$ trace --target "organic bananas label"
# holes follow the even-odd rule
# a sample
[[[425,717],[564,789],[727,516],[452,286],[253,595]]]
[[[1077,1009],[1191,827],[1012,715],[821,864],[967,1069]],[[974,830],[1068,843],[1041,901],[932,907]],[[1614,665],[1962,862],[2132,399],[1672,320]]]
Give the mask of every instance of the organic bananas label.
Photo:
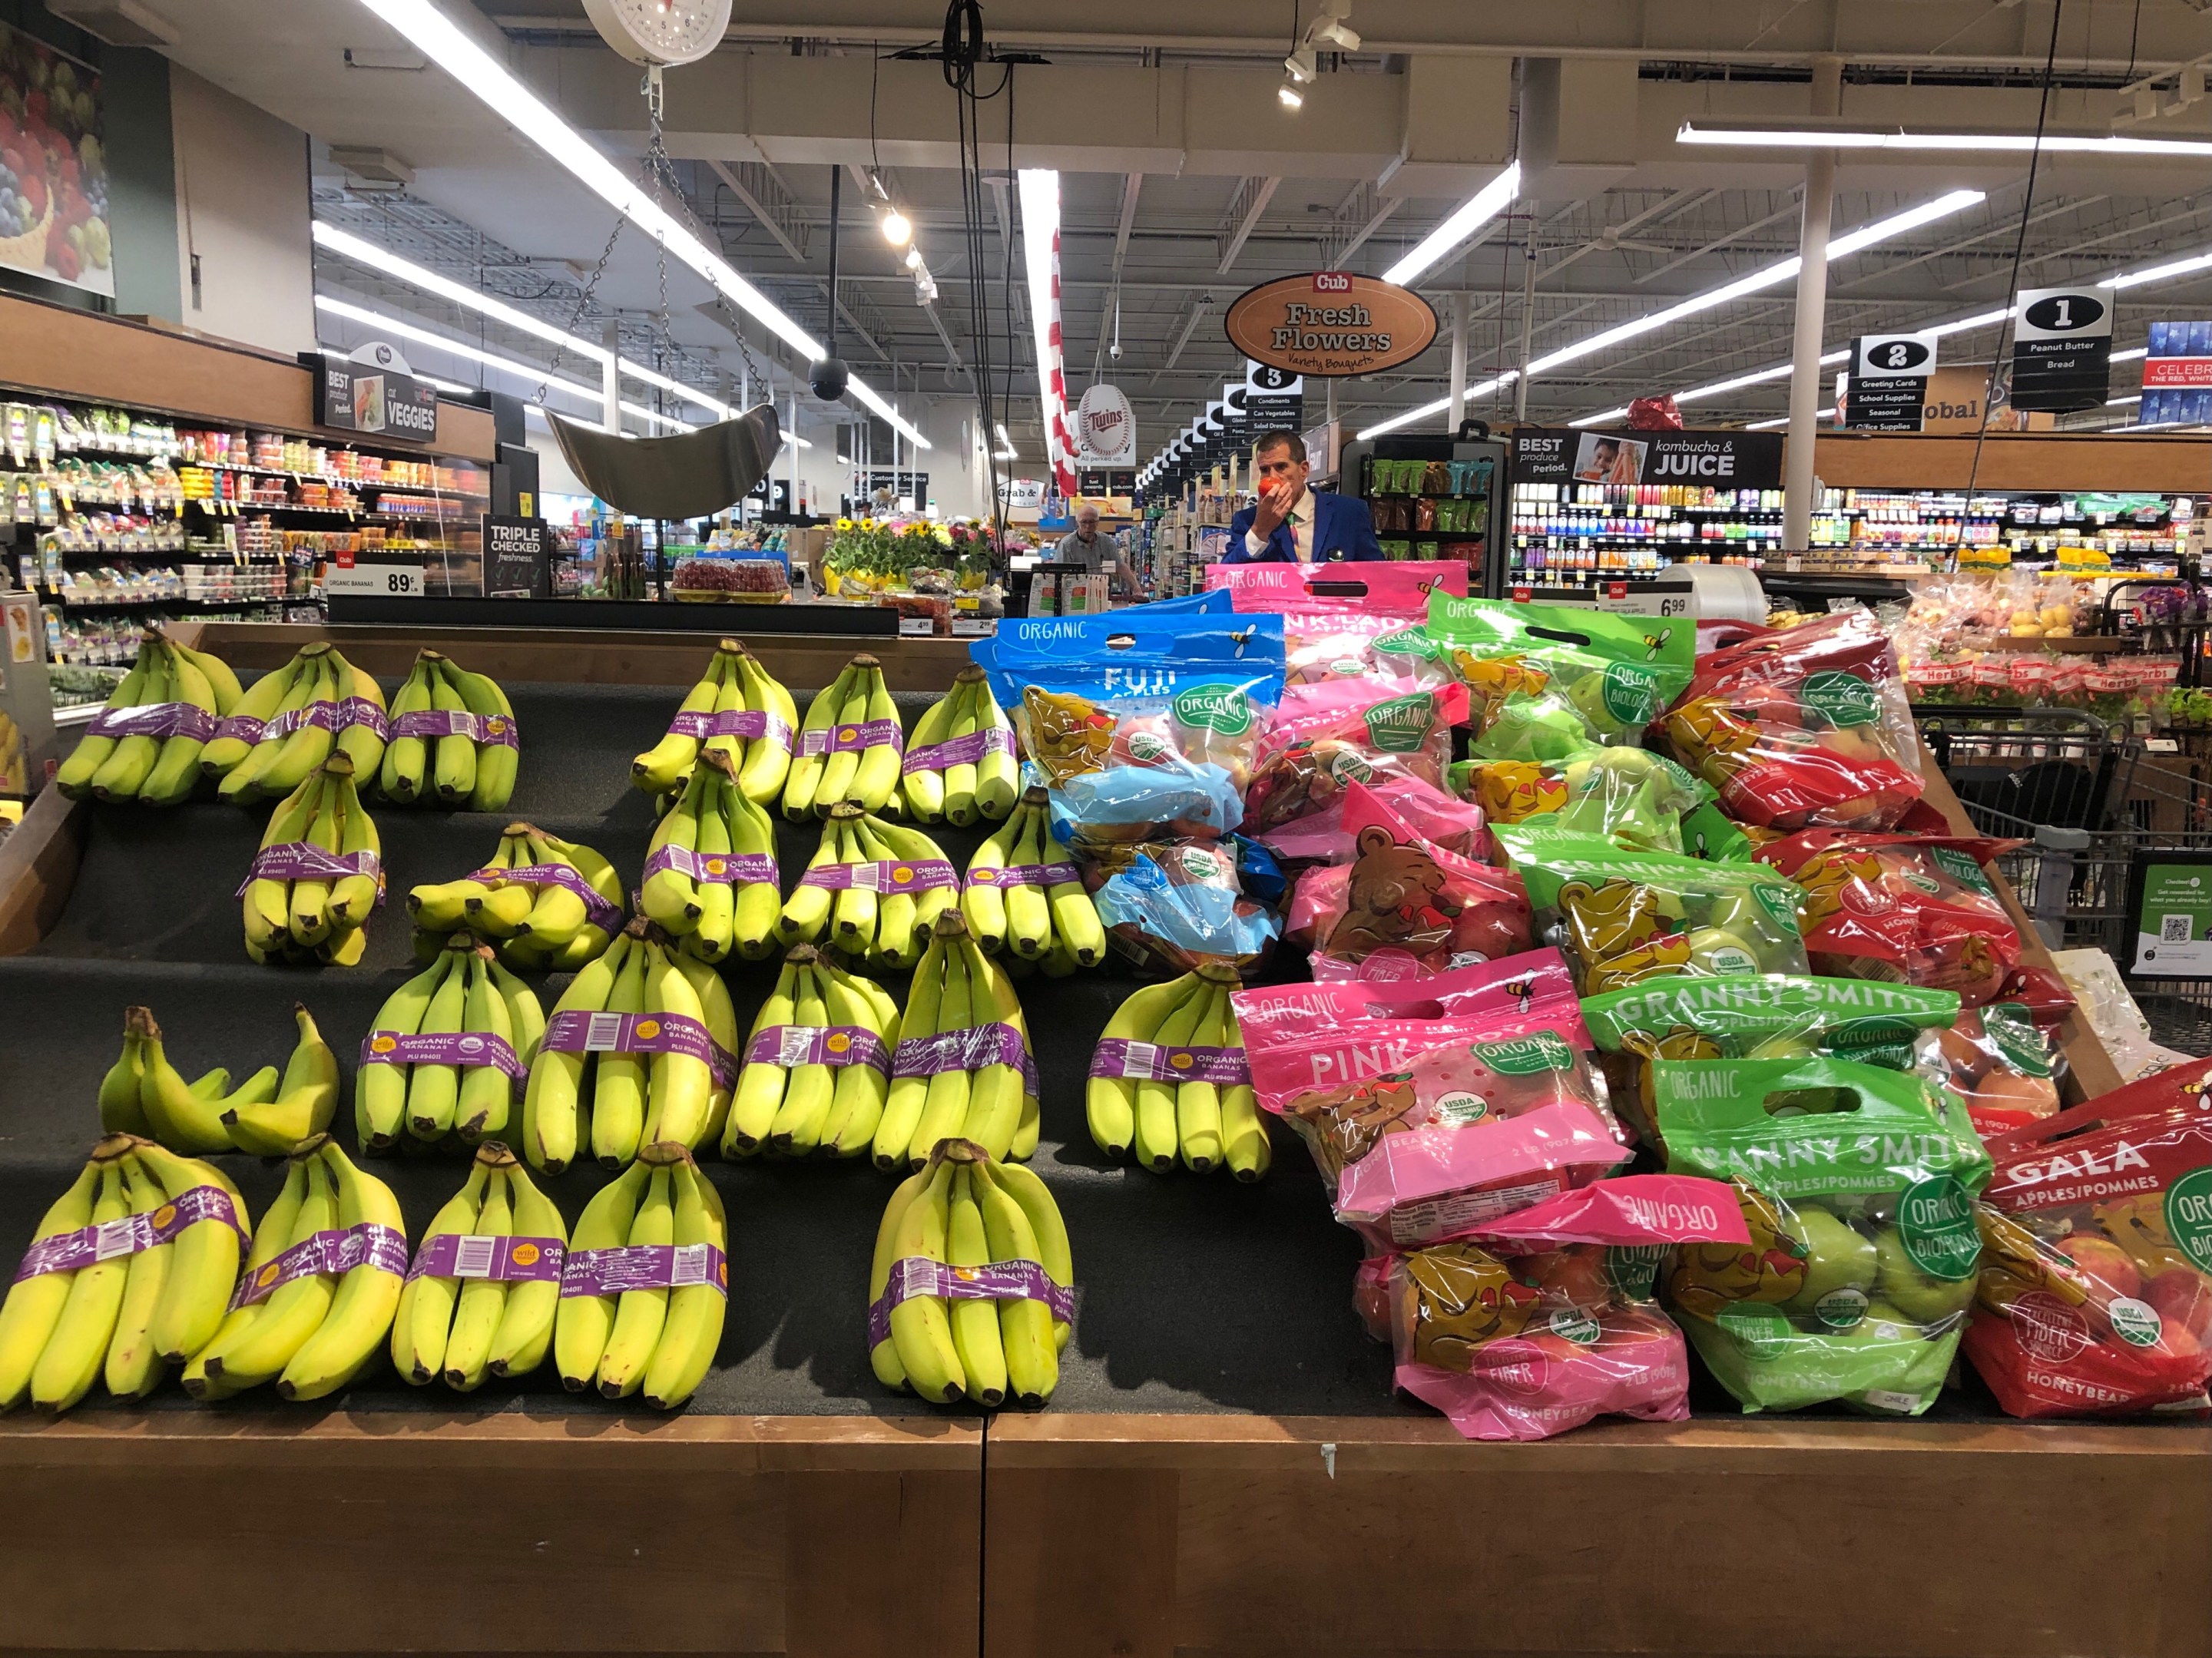
[[[408,1279],[428,1276],[515,1282],[528,1281],[557,1282],[562,1278],[566,1247],[558,1238],[522,1236],[495,1236],[465,1234],[447,1234],[425,1240],[407,1271]]]
[[[340,1275],[365,1264],[404,1278],[411,1265],[406,1238],[399,1230],[366,1221],[348,1230],[320,1231],[283,1251],[248,1279],[242,1279],[231,1301],[234,1309],[254,1305],[295,1278],[311,1275]]]
[[[193,1187],[151,1213],[131,1215],[34,1242],[24,1255],[15,1275],[15,1282],[60,1272],[71,1272],[99,1261],[137,1254],[170,1242],[191,1225],[204,1220],[220,1221],[246,1236],[228,1193],[215,1186]]]
[[[561,1276],[561,1296],[565,1298],[580,1296],[612,1297],[629,1290],[675,1289],[702,1284],[727,1294],[727,1266],[724,1252],[710,1242],[677,1245],[629,1245],[568,1252]]]

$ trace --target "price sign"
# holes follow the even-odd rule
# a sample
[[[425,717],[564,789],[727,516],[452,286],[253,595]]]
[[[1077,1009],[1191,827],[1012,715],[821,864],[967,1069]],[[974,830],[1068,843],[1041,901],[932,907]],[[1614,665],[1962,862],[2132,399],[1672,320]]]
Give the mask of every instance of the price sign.
[[[331,567],[325,571],[325,589],[326,595],[392,598],[420,598],[426,594],[424,566],[419,565],[356,563],[350,568]]]

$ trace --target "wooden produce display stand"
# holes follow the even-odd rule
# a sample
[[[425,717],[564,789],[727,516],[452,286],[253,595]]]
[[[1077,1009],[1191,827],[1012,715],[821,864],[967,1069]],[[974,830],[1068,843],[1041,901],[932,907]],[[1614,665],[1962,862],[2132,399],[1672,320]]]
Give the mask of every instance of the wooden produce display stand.
[[[1467,1443],[1441,1418],[1389,1398],[1387,1355],[1357,1333],[1348,1298],[1356,1242],[1332,1221],[1308,1161],[1285,1137],[1270,1180],[1255,1187],[1088,1166],[1054,1145],[1082,1134],[1079,1084],[1098,1029],[1126,984],[1030,980],[1047,1114],[1039,1169],[1061,1194],[1085,1291],[1059,1401],[1041,1413],[936,1413],[859,1385],[817,1414],[769,1413],[731,1391],[675,1418],[569,1407],[557,1391],[468,1403],[417,1393],[413,1408],[191,1406],[172,1392],[145,1410],[84,1409],[58,1422],[0,1417],[0,1651],[726,1653],[1167,1658],[1282,1655],[1617,1654],[2212,1658],[2212,1425],[2036,1425],[2000,1419],[1955,1394],[1920,1422],[1701,1413],[1677,1424],[1601,1424],[1538,1445]],[[354,661],[390,680],[432,641],[502,679],[673,688],[694,681],[709,646],[701,636],[455,638],[364,629],[332,633]],[[0,890],[0,949],[70,928],[74,857],[39,851],[94,817],[48,803],[0,856],[42,884],[28,899]],[[197,641],[247,670],[272,666],[319,630],[209,624]],[[964,652],[887,639],[878,652],[908,692],[942,689]],[[753,647],[804,697],[836,644],[762,639]],[[2086,1026],[2062,1032],[2076,1083],[2094,1093],[2118,1080]],[[809,1168],[811,1201],[881,1206],[880,1183]],[[828,1287],[830,1345],[860,1344],[860,1296],[842,1279]],[[339,979],[268,974],[269,996],[381,997]],[[732,1255],[778,1251],[732,1200]],[[759,1269],[804,1279],[814,1268],[803,1238]],[[1930,799],[1959,824],[1965,817],[1929,761]],[[81,971],[47,944],[40,971]],[[787,1365],[771,1329],[757,1362]],[[73,1084],[52,1108],[82,1113]],[[429,873],[396,866],[397,888]]]

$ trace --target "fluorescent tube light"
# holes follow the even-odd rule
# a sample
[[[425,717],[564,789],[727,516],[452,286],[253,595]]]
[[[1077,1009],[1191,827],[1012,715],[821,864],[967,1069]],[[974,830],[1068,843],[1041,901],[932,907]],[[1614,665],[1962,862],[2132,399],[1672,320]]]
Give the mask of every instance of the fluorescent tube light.
[[[2212,155],[2212,140],[2135,137],[2112,133],[2019,133],[1932,130],[1916,131],[1888,126],[1808,124],[1771,126],[1693,120],[1685,122],[1675,136],[1678,143],[1742,148],[1896,151],[2074,154],[2187,158]]]
[[[2099,283],[2098,287],[2118,290],[2189,274],[2212,267],[2212,252],[2208,252],[2130,273],[2122,273]]]
[[[573,380],[514,358],[489,352],[466,342],[451,338],[403,319],[319,294],[313,301],[317,309],[445,351],[454,355],[527,380],[534,387],[540,383],[599,407],[604,402],[601,387]]]
[[[1443,261],[1479,228],[1509,207],[1517,195],[1521,177],[1521,165],[1517,160],[1465,203],[1383,274],[1384,282],[1404,286]]]

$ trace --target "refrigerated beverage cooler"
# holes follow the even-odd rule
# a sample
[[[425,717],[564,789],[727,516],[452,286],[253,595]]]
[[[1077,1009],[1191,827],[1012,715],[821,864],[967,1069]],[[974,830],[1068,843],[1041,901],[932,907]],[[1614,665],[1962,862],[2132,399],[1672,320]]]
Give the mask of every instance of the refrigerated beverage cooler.
[[[1469,592],[1496,594],[1490,580],[1494,527],[1498,524],[1506,466],[1504,445],[1492,440],[1457,440],[1445,434],[1403,434],[1346,444],[1340,465],[1340,488],[1367,501],[1386,557],[1395,560],[1463,560],[1470,566]]]

